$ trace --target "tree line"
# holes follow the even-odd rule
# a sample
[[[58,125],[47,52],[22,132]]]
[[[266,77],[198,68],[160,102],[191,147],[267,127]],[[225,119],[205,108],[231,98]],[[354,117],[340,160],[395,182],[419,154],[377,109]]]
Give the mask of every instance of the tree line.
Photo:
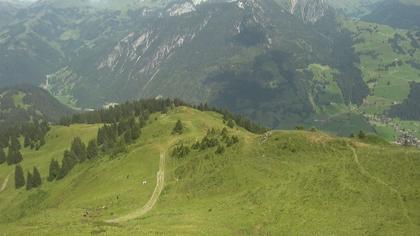
[[[172,156],[179,158],[182,158],[188,155],[192,151],[190,150],[202,151],[213,148],[216,148],[215,153],[216,154],[220,155],[224,153],[226,149],[234,145],[239,142],[239,137],[235,135],[229,135],[229,132],[227,128],[223,128],[222,130],[218,130],[214,128],[208,130],[206,134],[201,140],[194,143],[191,147],[181,142],[174,147],[172,151]],[[182,122],[179,119],[173,130],[172,134],[182,134],[183,126]]]
[[[28,148],[34,149],[38,150],[41,146],[45,145],[45,135],[50,129],[48,122],[35,120],[35,121],[18,125],[6,126],[0,126],[0,164],[7,163],[8,165],[12,165],[20,163],[23,159],[21,152],[22,145],[19,139],[23,136],[23,147]]]
[[[74,122],[79,122],[83,121],[91,123],[101,122],[105,123],[97,132],[96,138],[89,141],[87,145],[82,141],[80,137],[77,137],[71,142],[70,149],[64,152],[61,164],[53,158],[50,163],[49,170],[48,181],[60,180],[66,176],[77,164],[85,162],[87,160],[91,160],[99,156],[109,155],[114,156],[127,151],[127,146],[140,138],[141,130],[146,124],[151,112],[162,111],[166,109],[165,103],[146,103],[144,105],[126,103],[120,107],[111,108],[109,111],[103,110],[92,113],[78,114],[65,120]],[[144,109],[134,109],[138,105]],[[90,119],[97,116],[98,120]],[[148,108],[152,110],[150,112]]]
[[[78,164],[95,158],[99,156],[112,155],[116,155],[123,152],[127,152],[127,146],[139,138],[141,134],[141,129],[147,124],[150,114],[158,112],[167,113],[168,110],[174,107],[187,106],[203,111],[211,111],[223,114],[224,121],[227,126],[233,129],[236,124],[252,132],[262,132],[266,130],[241,116],[234,115],[226,110],[221,110],[210,107],[206,104],[201,104],[197,106],[190,105],[178,99],[147,99],[131,102],[127,102],[108,109],[104,109],[72,115],[61,119],[59,124],[68,126],[72,124],[83,123],[91,124],[100,123],[105,124],[98,131],[95,139],[91,140],[86,144],[78,137],[74,138],[70,144],[70,148],[63,153],[63,157],[60,164],[55,158],[51,160],[49,167],[48,181],[59,180],[63,178]],[[217,146],[216,154],[220,154],[224,152],[225,148],[231,146],[239,141],[238,137],[234,136],[229,136],[226,129],[219,131],[212,129],[203,139],[199,144],[193,144],[192,149],[204,150],[208,148]],[[44,137],[50,128],[47,122],[34,122],[33,124],[24,126],[20,129],[20,133],[24,138],[24,146],[37,148],[37,145],[41,146],[46,143]],[[19,164],[22,160],[22,156],[19,151],[21,147],[19,140],[19,135],[12,135],[8,134],[7,145],[8,155],[6,155],[4,149],[0,147],[0,164],[6,162],[11,164]],[[33,173],[28,172],[25,183],[25,179],[21,165],[16,165],[15,178],[17,182],[16,188],[20,188],[26,184],[28,190],[35,188],[41,185],[39,171],[34,167]],[[173,130],[173,134],[182,134],[184,128],[182,122],[179,120]],[[178,151],[174,151],[174,155],[183,156],[190,151],[189,147],[181,147]]]
[[[206,103],[205,104],[193,105],[187,103],[179,99],[144,99],[142,100],[128,102],[106,109],[101,109],[94,111],[87,112],[79,114],[75,114],[72,116],[62,118],[59,123],[62,125],[68,125],[80,123],[92,124],[99,123],[105,123],[109,124],[117,122],[124,118],[131,116],[140,117],[138,116],[148,117],[151,113],[160,112],[166,113],[171,107],[177,107],[184,106],[193,108],[202,111],[213,111],[222,114],[225,122],[228,126],[232,128],[236,125],[254,133],[263,133],[267,131],[267,129],[253,122],[241,115],[234,114],[226,109],[221,109],[210,106]]]

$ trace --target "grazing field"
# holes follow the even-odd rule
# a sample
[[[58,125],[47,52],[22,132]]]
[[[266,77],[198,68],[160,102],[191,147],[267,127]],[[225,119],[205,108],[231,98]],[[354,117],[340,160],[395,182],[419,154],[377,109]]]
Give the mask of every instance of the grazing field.
[[[371,90],[371,95],[365,104],[372,112],[378,112],[374,110],[378,105],[388,108],[394,103],[400,103],[407,97],[410,91],[410,82],[420,82],[420,53],[419,46],[420,40],[414,31],[393,28],[389,26],[360,21],[347,21],[346,26],[353,34],[355,45],[355,49],[360,57],[360,68],[362,71],[364,80],[369,86]]]
[[[5,190],[0,193],[0,228],[4,235],[81,235],[92,234],[115,235],[155,235],[281,235],[286,234],[309,235],[416,235],[420,233],[420,152],[415,149],[394,146],[374,136],[358,139],[337,138],[320,132],[292,131],[277,131],[264,135],[252,134],[238,127],[228,128],[219,114],[181,107],[170,110],[167,114],[152,114],[139,140],[128,147],[128,152],[114,157],[104,156],[77,165],[64,179],[50,183],[46,181],[48,163],[52,157],[59,158],[74,136],[81,136],[84,142],[95,136],[98,125],[61,127],[55,127],[48,133],[47,144],[38,151],[25,151],[22,165],[25,170],[35,165],[39,167],[44,182],[41,188],[29,191],[14,189],[13,173]],[[216,134],[226,127],[229,135],[236,135],[240,141],[219,151],[217,147],[190,150],[186,155],[180,156],[173,155],[174,148],[181,145],[190,147],[205,136],[214,127]],[[144,214],[138,214],[154,196],[158,172],[164,175],[164,185],[162,193],[158,194],[156,204],[152,204]],[[0,169],[0,188],[3,181],[13,168],[2,165]],[[172,131],[178,119],[182,121],[184,128],[182,135],[173,135]],[[162,168],[162,154],[165,160]]]

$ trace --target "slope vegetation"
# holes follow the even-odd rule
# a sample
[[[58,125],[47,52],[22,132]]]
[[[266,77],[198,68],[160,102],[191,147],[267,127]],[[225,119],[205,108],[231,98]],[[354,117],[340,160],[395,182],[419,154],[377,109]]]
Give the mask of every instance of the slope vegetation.
[[[105,234],[112,235],[153,234],[202,235],[233,235],[284,234],[315,235],[348,234],[417,235],[420,231],[420,152],[414,149],[397,147],[370,136],[362,140],[335,138],[319,132],[291,131],[277,131],[263,135],[252,134],[238,127],[228,128],[220,115],[212,112],[203,112],[179,106],[164,114],[153,114],[142,131],[142,135],[138,141],[128,147],[128,152],[111,158],[106,156],[79,164],[64,179],[51,183],[46,181],[47,165],[52,157],[59,158],[73,137],[81,134],[84,141],[91,139],[96,133],[98,125],[73,125],[69,127],[54,127],[47,136],[47,144],[37,152],[27,150],[22,165],[26,171],[37,164],[45,183],[37,190],[14,190],[12,177],[0,197],[0,227],[4,233],[14,235],[33,233],[45,235]],[[0,169],[0,184],[14,170],[4,165]],[[171,134],[177,120],[182,120],[184,128],[182,135]],[[223,135],[238,137],[239,142],[225,146]],[[164,188],[160,195],[153,193],[161,186],[158,182],[164,169]],[[218,139],[223,148],[211,145],[213,139]],[[166,159],[162,165],[162,153]]]
[[[27,122],[39,119],[52,122],[57,122],[62,117],[74,113],[74,111],[68,107],[62,104],[55,98],[46,91],[37,87],[29,85],[17,85],[19,86],[8,87],[0,89],[0,123],[4,122],[7,123],[16,123]]]

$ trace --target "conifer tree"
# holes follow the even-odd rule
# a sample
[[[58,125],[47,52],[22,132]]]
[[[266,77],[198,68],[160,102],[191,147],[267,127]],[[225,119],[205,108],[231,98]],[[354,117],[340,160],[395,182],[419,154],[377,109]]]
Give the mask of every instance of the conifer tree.
[[[31,145],[31,141],[28,135],[25,135],[24,138],[24,147],[26,148],[30,146]]]
[[[21,166],[20,165],[16,165],[15,168],[15,188],[18,189],[24,186],[25,186],[25,180],[23,170]]]
[[[32,174],[28,171],[27,175],[26,186],[26,190],[30,190],[34,187],[33,184],[33,179]]]
[[[219,145],[215,153],[221,155],[219,154],[223,154],[225,151],[225,149],[223,145]]]
[[[116,155],[120,153],[127,152],[127,148],[125,140],[122,138],[120,138],[117,143],[113,151],[113,155]]]
[[[62,161],[62,163],[59,174],[57,177],[57,180],[64,178],[69,172],[71,169],[71,162],[68,158],[68,157],[65,156]]]
[[[7,158],[7,164],[10,165],[17,164],[21,162],[23,160],[22,155],[19,150],[13,150],[10,146],[9,148]]]
[[[80,162],[84,162],[86,159],[87,158],[86,147],[85,145],[79,137],[76,137],[73,141],[71,145],[71,150],[76,156],[79,161]]]
[[[227,126],[231,128],[234,128],[235,124],[235,122],[231,119],[229,119],[227,123]]]
[[[124,139],[127,144],[128,144],[132,143],[133,139],[132,141],[132,132],[130,128],[124,133]]]
[[[77,158],[74,152],[66,150],[64,154],[64,159],[63,157],[62,164],[60,170],[60,172],[57,179],[61,179],[65,177],[67,175],[77,162]]]
[[[140,136],[141,132],[140,125],[138,124],[134,124],[134,126],[132,128],[132,138],[133,140],[137,140]]]
[[[60,167],[58,161],[57,161],[54,159],[52,159],[50,163],[49,170],[49,172],[48,181],[52,181],[56,179],[57,179],[58,176],[60,172]]]
[[[100,145],[104,144],[106,139],[105,134],[105,128],[103,127],[101,128],[99,128],[97,135],[97,141],[98,145]]]
[[[33,169],[32,183],[33,181],[33,188],[37,188],[37,187],[41,186],[42,182],[41,176],[37,168],[35,166]]]
[[[178,120],[172,132],[172,134],[182,134],[183,132],[184,127],[181,121],[179,120]]]
[[[3,149],[3,148],[0,147],[0,165],[6,162],[6,155]]]
[[[98,154],[98,149],[96,140],[92,139],[94,140],[89,141],[87,149],[87,157],[88,159],[92,159],[96,157]]]
[[[17,137],[15,136],[11,137],[10,138],[10,147],[14,150],[19,150],[21,147],[21,145]]]

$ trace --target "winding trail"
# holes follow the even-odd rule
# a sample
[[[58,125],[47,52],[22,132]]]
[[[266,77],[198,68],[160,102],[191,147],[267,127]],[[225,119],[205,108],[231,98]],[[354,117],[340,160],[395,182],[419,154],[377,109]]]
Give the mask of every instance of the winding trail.
[[[157,181],[156,186],[152,195],[149,200],[143,207],[132,212],[124,216],[123,216],[113,219],[105,221],[107,223],[119,223],[124,222],[138,218],[144,215],[153,209],[159,198],[164,187],[165,169],[166,155],[164,154],[166,153],[161,151],[160,156],[159,170],[157,173]]]
[[[0,189],[0,193],[4,191],[6,188],[9,180],[10,174],[5,178],[5,179]]]
[[[415,225],[409,215],[409,212],[405,204],[401,193],[395,188],[390,185],[379,178],[372,175],[366,170],[360,162],[359,159],[358,155],[354,147],[353,147],[349,144],[347,144],[348,146],[351,150],[353,154],[355,163],[357,164],[362,174],[376,182],[386,187],[393,193],[398,197],[401,207],[403,211],[403,214],[406,218],[411,226],[415,226]]]

